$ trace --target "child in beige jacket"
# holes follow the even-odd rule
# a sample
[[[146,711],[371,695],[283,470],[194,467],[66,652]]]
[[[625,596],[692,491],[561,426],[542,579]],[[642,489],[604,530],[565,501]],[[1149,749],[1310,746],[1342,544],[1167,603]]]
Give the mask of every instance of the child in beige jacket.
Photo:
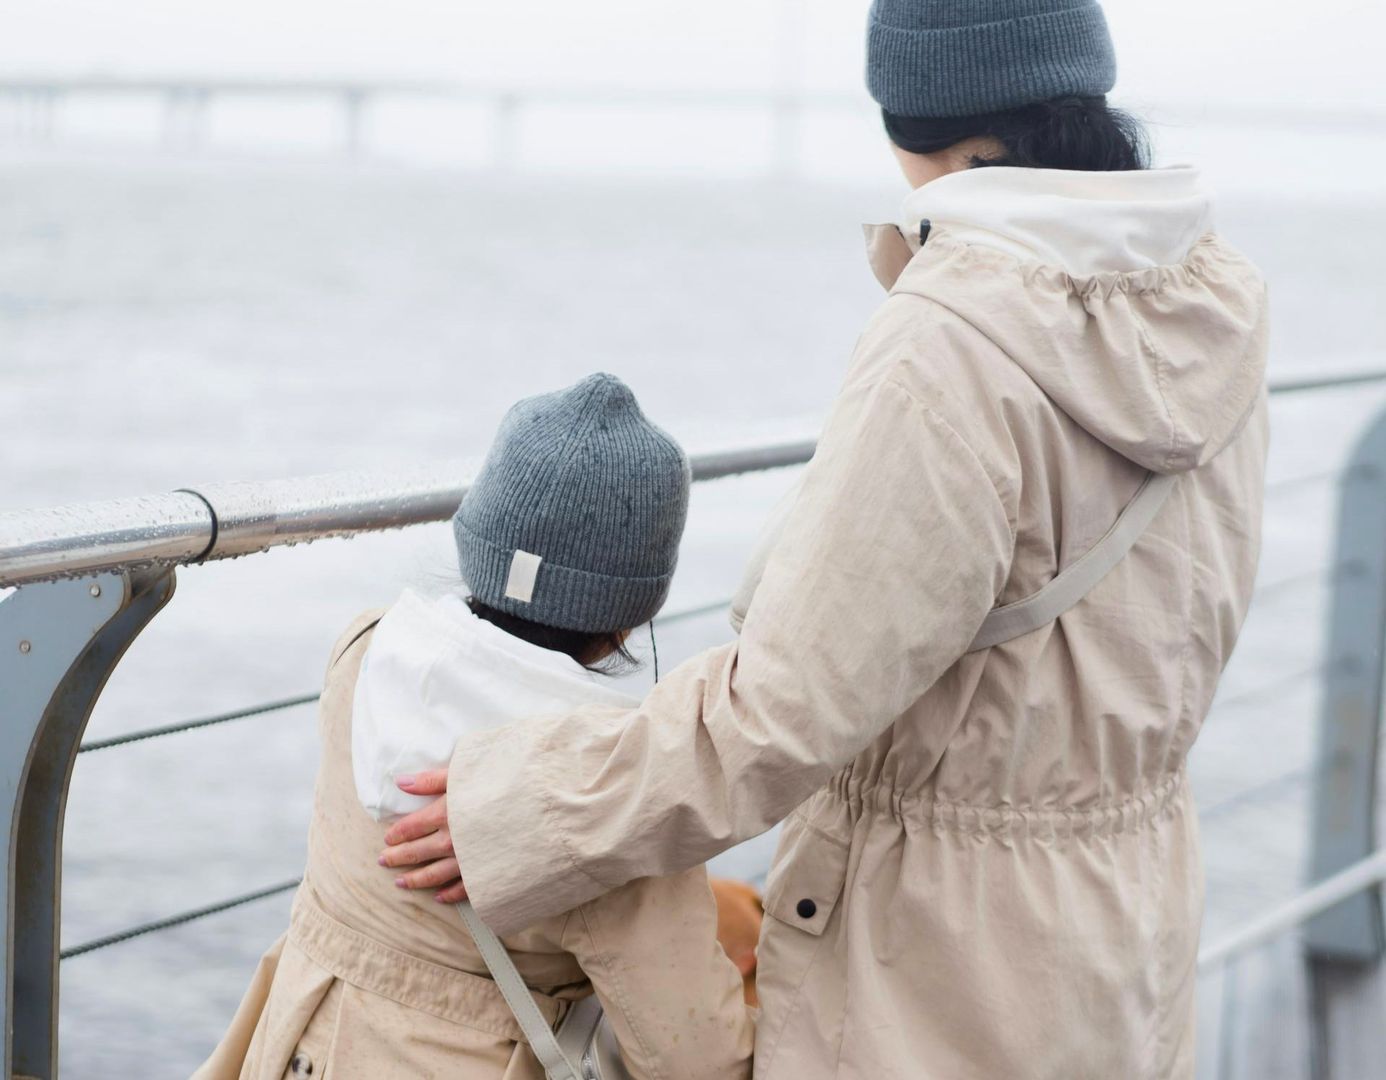
[[[416,804],[394,784],[399,775],[444,764],[463,731],[586,706],[619,710],[632,704],[596,674],[630,660],[625,635],[651,618],[666,598],[687,510],[689,467],[679,445],[645,419],[628,388],[614,377],[597,374],[564,391],[521,401],[506,417],[486,463],[454,519],[461,569],[469,592],[428,599],[408,590],[387,612],[359,617],[333,649],[320,710],[322,752],[306,872],[287,932],[264,957],[228,1033],[196,1076],[200,1080],[239,1078],[543,1078],[542,1070],[452,905],[394,887],[396,873],[376,864],[387,822]],[[670,877],[643,879],[502,939],[546,1019],[556,1025],[574,1001],[595,992],[606,1012],[632,1076],[687,1080],[749,1077],[753,1029],[740,974],[717,941],[718,910],[702,867]]]

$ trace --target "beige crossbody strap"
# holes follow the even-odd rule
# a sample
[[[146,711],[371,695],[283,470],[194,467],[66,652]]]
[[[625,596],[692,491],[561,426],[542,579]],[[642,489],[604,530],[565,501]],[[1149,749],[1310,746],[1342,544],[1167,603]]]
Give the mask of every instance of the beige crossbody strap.
[[[582,1080],[581,1074],[560,1046],[557,1037],[544,1018],[503,944],[477,914],[469,901],[455,904],[496,985],[505,999],[536,1057],[544,1068],[549,1080]]]
[[[1051,623],[1078,603],[1122,560],[1151,523],[1172,489],[1177,476],[1151,473],[1147,477],[1111,528],[1097,543],[1033,595],[993,610],[988,614],[968,651],[975,652],[1009,641]]]

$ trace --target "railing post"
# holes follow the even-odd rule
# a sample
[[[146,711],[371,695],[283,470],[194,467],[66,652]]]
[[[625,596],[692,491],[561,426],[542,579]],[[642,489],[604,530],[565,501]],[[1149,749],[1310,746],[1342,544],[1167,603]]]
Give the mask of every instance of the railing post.
[[[106,573],[96,577],[23,586],[0,603],[0,824],[8,841],[6,886],[0,898],[4,935],[0,969],[0,1028],[4,1034],[3,1076],[56,1080],[58,1051],[58,970],[62,830],[68,784],[83,730],[106,681],[131,642],[171,597],[175,581],[172,569]]]
[[[41,143],[46,141],[45,133],[48,127],[50,92],[47,87],[31,88],[25,96],[27,104],[23,121],[25,136],[30,143]]]
[[[171,149],[182,150],[191,150],[200,148],[206,140],[206,130],[212,94],[208,88],[194,85],[171,85],[164,90],[164,114],[163,137],[165,145]]]
[[[773,177],[783,180],[793,179],[798,173],[800,161],[800,132],[802,108],[801,102],[795,97],[785,95],[777,98],[772,107],[771,123],[772,127],[770,171]]]
[[[1379,734],[1383,716],[1383,668],[1386,661],[1386,416],[1381,415],[1355,449],[1340,496],[1335,563],[1337,568],[1330,619],[1328,667],[1319,726],[1317,765],[1313,784],[1311,879],[1317,882],[1371,855],[1376,849],[1375,824]],[[1379,888],[1363,891],[1309,922],[1304,938],[1310,956],[1362,962],[1378,960],[1386,947]]]
[[[166,149],[176,149],[182,144],[181,127],[186,93],[182,87],[172,86],[165,88],[162,94],[163,106],[162,140]]]
[[[519,123],[520,99],[515,93],[501,93],[494,100],[492,143],[492,167],[499,172],[509,172],[514,170],[518,161],[520,140]]]
[[[33,91],[32,100],[32,127],[31,132],[33,141],[41,143],[52,142],[56,131],[58,106],[60,91],[57,86],[47,86]]]
[[[342,95],[343,119],[343,153],[350,158],[355,158],[361,153],[363,134],[363,115],[367,96],[365,90],[359,87],[348,87]]]

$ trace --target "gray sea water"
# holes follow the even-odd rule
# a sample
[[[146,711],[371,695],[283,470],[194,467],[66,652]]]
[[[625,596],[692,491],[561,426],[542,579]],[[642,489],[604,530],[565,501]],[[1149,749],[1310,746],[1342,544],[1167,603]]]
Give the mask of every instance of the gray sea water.
[[[890,218],[898,189],[665,180],[631,183],[313,164],[148,161],[5,151],[0,172],[0,510],[163,491],[189,484],[393,466],[483,452],[502,410],[517,397],[605,368],[628,379],[649,412],[695,448],[811,426],[829,404],[858,331],[881,295],[863,260],[858,222]],[[1386,393],[1361,388],[1276,398],[1262,593],[1192,762],[1203,813],[1210,938],[1296,889],[1301,878],[1326,584],[1339,487],[1316,478],[1339,467]],[[317,753],[311,707],[79,758],[68,811],[63,885],[64,946],[297,875]],[[101,700],[88,733],[92,738],[316,690],[330,643],[356,611],[389,602],[405,583],[436,585],[453,573],[448,534],[441,526],[302,547],[181,571],[176,599],[134,646]],[[65,1076],[115,1078],[185,1076],[221,1034],[258,956],[285,926],[288,897],[279,897],[63,963],[62,1040]],[[1265,268],[1276,304],[1273,374],[1311,373],[1386,364],[1386,311],[1379,251],[1386,226],[1382,201],[1308,201],[1274,191],[1225,199],[1219,224]],[[671,610],[728,596],[769,501],[792,479],[784,474],[700,486]],[[663,665],[731,633],[715,614],[661,634]],[[768,840],[724,856],[719,870],[754,877],[764,870]]]

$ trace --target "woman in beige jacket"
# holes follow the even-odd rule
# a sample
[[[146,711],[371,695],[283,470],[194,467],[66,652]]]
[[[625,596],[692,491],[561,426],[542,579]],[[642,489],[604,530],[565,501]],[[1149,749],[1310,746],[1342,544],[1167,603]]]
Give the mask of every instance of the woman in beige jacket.
[[[503,931],[638,877],[689,867],[789,816],[768,882],[760,957],[756,1076],[769,1079],[1158,1080],[1193,1075],[1195,962],[1203,899],[1197,820],[1184,765],[1248,609],[1258,553],[1267,426],[1264,392],[1267,300],[1257,270],[1213,233],[1208,199],[1193,169],[1146,170],[1134,128],[1104,104],[1113,72],[1100,10],[1080,0],[989,5],[949,0],[877,0],[870,39],[870,81],[912,186],[902,225],[869,231],[872,266],[890,294],[865,330],[802,486],[743,589],[744,623],[737,641],[705,652],[666,676],[638,710],[556,717],[460,741],[446,776],[447,796],[392,829],[390,862],[415,866],[410,883],[466,894]],[[1166,500],[1129,551],[1080,601],[1019,636],[973,648],[989,612],[1034,595],[1093,548],[1152,477],[1172,477]],[[439,791],[440,777],[426,775],[411,790]]]

